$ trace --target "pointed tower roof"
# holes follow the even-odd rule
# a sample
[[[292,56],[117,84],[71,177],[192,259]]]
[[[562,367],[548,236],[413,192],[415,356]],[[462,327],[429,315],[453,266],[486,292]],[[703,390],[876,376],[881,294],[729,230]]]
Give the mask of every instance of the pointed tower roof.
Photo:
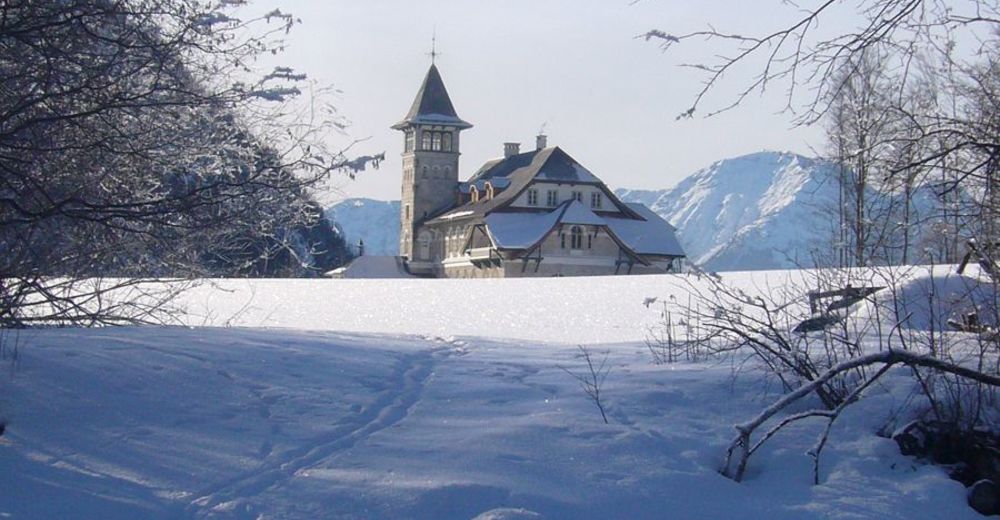
[[[392,126],[393,129],[402,129],[411,124],[444,124],[458,127],[463,129],[470,128],[471,124],[459,118],[453,106],[436,65],[432,63],[409,111],[402,121]]]

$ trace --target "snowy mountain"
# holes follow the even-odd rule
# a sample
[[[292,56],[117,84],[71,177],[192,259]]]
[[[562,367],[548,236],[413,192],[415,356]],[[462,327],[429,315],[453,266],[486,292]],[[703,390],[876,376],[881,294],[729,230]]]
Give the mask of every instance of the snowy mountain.
[[[719,161],[686,178],[673,188],[659,191],[618,189],[616,193],[625,201],[645,203],[679,229],[680,239],[691,261],[713,270],[739,270],[781,268],[812,264],[813,251],[831,236],[833,230],[829,210],[836,199],[837,187],[830,180],[835,166],[829,162],[789,153],[761,152]]]
[[[336,204],[326,210],[326,216],[343,235],[346,241],[355,253],[359,239],[364,239],[366,255],[391,256],[398,255],[400,222],[399,217],[400,208],[399,201],[383,201],[365,198],[350,198]]]
[[[830,161],[784,152],[759,152],[717,162],[691,175],[672,188],[665,190],[634,190],[620,189],[615,192],[625,201],[645,203],[678,229],[678,235],[690,261],[716,271],[776,269],[830,265],[836,257],[831,242],[837,223],[836,213],[838,194],[836,165]],[[918,258],[918,253],[935,242],[935,212],[939,204],[931,187],[916,187],[911,199],[911,222],[922,222],[921,226],[914,229],[909,248],[910,259]],[[888,195],[868,190],[869,210],[872,218],[892,224],[893,219],[901,219],[902,194]],[[890,208],[897,208],[893,217],[887,216]],[[893,255],[900,255],[901,244],[894,244],[898,249]]]

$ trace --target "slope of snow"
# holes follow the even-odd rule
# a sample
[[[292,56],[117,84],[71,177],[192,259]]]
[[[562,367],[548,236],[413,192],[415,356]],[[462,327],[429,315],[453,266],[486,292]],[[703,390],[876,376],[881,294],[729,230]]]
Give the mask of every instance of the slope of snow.
[[[385,201],[363,198],[348,198],[326,209],[326,216],[343,234],[346,241],[355,252],[359,240],[364,239],[366,255],[395,256],[399,254],[400,208],[399,201]]]
[[[747,419],[774,396],[755,374],[733,378],[729,363],[651,365],[643,328],[657,320],[656,305],[644,306],[643,298],[666,298],[695,277],[651,276],[530,280],[262,280],[219,280],[184,295],[191,323],[265,326],[278,328],[171,327],[36,330],[5,334],[8,347],[17,344],[18,360],[0,379],[0,409],[9,425],[0,442],[0,518],[230,518],[249,519],[376,518],[776,518],[978,518],[964,502],[965,490],[941,469],[901,456],[892,441],[874,435],[910,397],[907,373],[901,369],[871,398],[852,408],[838,421],[823,460],[821,485],[812,486],[809,450],[822,425],[808,422],[792,426],[754,456],[745,481],[738,485],[716,472],[734,424]],[[585,374],[576,343],[588,343],[600,360],[606,351],[611,370],[603,389],[611,423],[605,425],[570,373]],[[725,275],[746,290],[799,282],[799,272],[761,272]]]

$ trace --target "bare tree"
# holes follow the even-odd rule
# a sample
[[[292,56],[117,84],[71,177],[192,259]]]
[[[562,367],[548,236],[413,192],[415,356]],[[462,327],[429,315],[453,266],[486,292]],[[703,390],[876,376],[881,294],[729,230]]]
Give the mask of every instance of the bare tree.
[[[878,269],[831,269],[797,273],[800,278],[787,280],[783,290],[757,286],[750,292],[735,287],[717,275],[703,274],[689,280],[688,291],[698,306],[710,310],[696,314],[702,342],[714,356],[734,356],[741,370],[752,370],[780,382],[783,395],[747,422],[736,425],[737,435],[728,448],[722,472],[735,480],[741,480],[750,457],[788,425],[803,420],[818,418],[827,421],[810,454],[814,461],[813,482],[820,482],[819,458],[828,441],[832,425],[848,407],[864,397],[892,366],[906,366],[927,407],[906,412],[926,417],[956,437],[981,430],[996,431],[997,388],[1000,377],[1000,342],[997,288],[972,277],[935,277],[923,268],[882,268]],[[788,413],[789,405],[814,398],[819,404],[804,411]]]
[[[834,81],[843,82],[834,90],[836,97],[830,101],[827,133],[838,168],[840,243],[843,250],[840,267],[860,267],[881,263],[891,263],[892,259],[883,257],[892,231],[889,227],[893,198],[888,197],[880,180],[884,173],[883,167],[890,152],[890,133],[893,129],[895,113],[884,97],[891,80],[884,68],[884,56],[877,47],[857,56],[858,63],[848,62]]]
[[[814,459],[814,483],[819,484],[819,457],[828,439],[830,428],[846,407],[859,399],[862,392],[874,383],[892,367],[901,364],[914,368],[924,367],[994,387],[1000,386],[1000,377],[941,360],[927,355],[921,355],[903,350],[887,350],[851,359],[831,367],[811,382],[782,397],[751,420],[736,426],[738,434],[729,446],[723,468],[723,474],[737,481],[741,481],[751,455],[785,426],[810,417],[823,417],[827,419],[827,424],[811,452]],[[845,372],[856,371],[862,367],[878,367],[839,405],[831,409],[813,409],[786,416],[764,432],[759,440],[751,443],[751,436],[770,419],[794,403],[816,391],[827,381]]]
[[[963,226],[976,229],[975,234],[987,241],[996,241],[996,165],[1000,141],[995,122],[997,30],[1000,25],[1000,4],[994,0],[865,0],[854,5],[828,0],[810,8],[775,2],[798,10],[794,21],[761,34],[710,29],[679,33],[653,29],[644,36],[674,51],[693,41],[711,40],[725,49],[712,61],[689,64],[707,76],[692,104],[679,117],[691,117],[700,111],[711,115],[738,107],[750,94],[777,87],[784,90],[787,111],[802,125],[816,124],[825,118],[840,119],[838,104],[853,86],[865,84],[868,58],[877,53],[891,72],[891,82],[865,86],[869,96],[880,96],[890,103],[882,106],[907,119],[908,131],[897,136],[896,146],[907,140],[911,146],[901,146],[882,176],[891,184],[907,190],[913,175],[937,172],[939,194],[946,200],[960,189],[975,195],[976,205],[968,211],[953,211],[945,218],[953,222],[941,229],[957,229],[956,220],[966,220]],[[703,106],[712,102],[711,94],[742,64],[763,63],[750,79],[738,85],[737,94],[704,111]],[[937,81],[936,103],[913,104],[905,102],[923,85],[929,84],[927,74],[921,74],[921,63],[932,63],[935,69],[947,71],[946,81]],[[846,10],[853,15],[858,24],[837,34],[817,30],[820,23]],[[866,121],[877,121],[885,111],[876,108],[863,114]],[[958,236],[952,236],[951,244],[960,243]],[[864,221],[855,214],[856,224]]]
[[[335,171],[361,169],[376,156],[352,160],[325,145],[324,136],[340,124],[332,112],[315,103],[305,113],[297,112],[289,102],[300,94],[305,75],[280,67],[255,79],[251,66],[257,56],[280,50],[281,36],[293,27],[296,18],[277,9],[253,21],[237,19],[233,8],[243,2],[188,0],[84,0],[72,2],[13,0],[0,3],[0,247],[5,253],[0,260],[0,313],[6,325],[23,324],[48,316],[63,323],[132,321],[146,319],[150,313],[124,311],[107,297],[121,292],[123,280],[97,284],[86,281],[95,277],[155,277],[205,273],[206,257],[244,253],[235,263],[253,261],[248,244],[267,243],[255,256],[267,258],[291,242],[289,230],[317,220],[306,190]],[[132,311],[159,309],[145,302]]]
[[[606,413],[602,393],[602,388],[611,368],[608,362],[609,353],[605,352],[601,360],[597,361],[589,349],[581,345],[577,347],[580,352],[579,356],[586,362],[586,371],[577,373],[564,367],[559,367],[564,371],[578,381],[585,394],[593,401],[598,408],[605,424],[609,423]]]

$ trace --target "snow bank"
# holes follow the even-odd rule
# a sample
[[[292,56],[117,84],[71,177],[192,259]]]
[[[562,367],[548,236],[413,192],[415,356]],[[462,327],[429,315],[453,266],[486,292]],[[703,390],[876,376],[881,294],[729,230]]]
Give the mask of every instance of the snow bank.
[[[964,316],[975,313],[982,324],[995,326],[997,300],[994,286],[988,281],[975,276],[962,275],[952,272],[930,274],[921,273],[901,284],[897,291],[899,316],[903,317],[901,325],[907,329],[926,331],[952,330],[948,325],[949,319],[961,323]],[[893,302],[889,301],[892,295],[886,294],[880,298],[880,303],[888,309],[893,308]]]
[[[441,519],[769,518],[779,520],[805,518],[971,519],[979,516],[964,504],[964,488],[939,469],[900,455],[892,442],[874,434],[894,421],[906,421],[898,404],[910,401],[912,388],[905,370],[888,374],[876,395],[848,409],[835,426],[821,466],[822,484],[811,486],[811,460],[805,453],[814,443],[822,424],[805,422],[790,426],[757,453],[741,485],[716,472],[733,429],[774,398],[776,389],[750,374],[735,379],[729,364],[652,366],[642,327],[659,316],[651,299],[680,295],[684,284],[699,280],[677,276],[529,280],[226,280],[204,285],[184,296],[190,324],[266,326],[270,328],[162,327],[34,330],[5,338],[18,344],[19,360],[0,380],[0,411],[9,423],[0,441],[0,517],[26,518]],[[586,370],[575,343],[585,343],[612,368],[603,389],[610,422],[605,425],[570,373]],[[799,287],[803,273],[775,272],[725,276],[744,289]]]
[[[642,305],[645,298],[679,294],[684,280],[675,274],[625,277],[579,277],[575,278],[450,280],[446,279],[346,280],[316,279],[288,280],[214,280],[183,295],[181,302],[187,313],[184,322],[189,325],[280,327],[357,332],[451,336],[476,336],[587,344],[644,340],[647,329],[659,318],[656,309]]]

